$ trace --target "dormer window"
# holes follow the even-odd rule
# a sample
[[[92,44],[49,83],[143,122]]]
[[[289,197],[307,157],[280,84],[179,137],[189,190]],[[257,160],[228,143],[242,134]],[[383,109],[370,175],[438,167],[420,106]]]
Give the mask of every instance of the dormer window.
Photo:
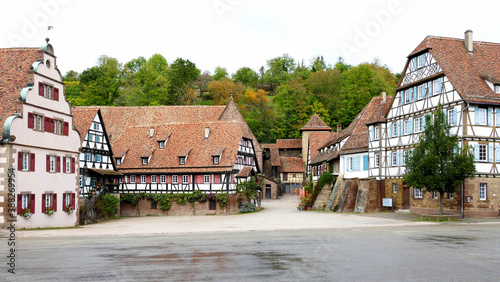
[[[495,85],[494,89],[495,87],[495,93],[500,93],[500,85]]]
[[[179,164],[181,165],[185,165],[186,157],[179,157]]]
[[[142,165],[148,165],[148,159],[150,158],[144,157],[142,159]]]
[[[210,132],[210,131],[209,127],[205,127],[204,138],[207,139],[208,139]]]
[[[218,165],[220,161],[220,157],[218,156],[214,156],[213,159],[213,163],[214,165]]]
[[[162,149],[165,147],[165,141],[158,141],[159,145],[159,148]]]
[[[116,165],[121,165],[122,159],[120,158],[116,158]]]

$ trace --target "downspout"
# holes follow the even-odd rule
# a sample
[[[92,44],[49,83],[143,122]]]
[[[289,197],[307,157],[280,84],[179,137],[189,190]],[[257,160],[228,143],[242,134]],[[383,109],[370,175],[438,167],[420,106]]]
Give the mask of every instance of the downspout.
[[[469,103],[467,103],[467,105],[462,111],[462,121],[463,119],[462,125],[463,127],[461,141],[462,149],[466,149],[464,147],[464,138],[466,127],[465,122],[465,118],[464,114],[465,110],[469,108]],[[463,220],[464,216],[464,202],[465,198],[464,193],[465,180],[464,180],[461,185],[461,217]]]

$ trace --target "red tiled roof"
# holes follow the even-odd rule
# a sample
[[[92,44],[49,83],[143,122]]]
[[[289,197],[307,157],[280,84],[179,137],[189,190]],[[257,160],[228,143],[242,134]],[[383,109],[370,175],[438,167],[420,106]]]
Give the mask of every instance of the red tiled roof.
[[[450,38],[444,37],[428,36],[422,42],[414,51],[410,53],[409,58],[428,49],[434,58],[457,91],[465,101],[472,102],[494,104],[500,104],[500,95],[495,93],[487,84],[484,79],[496,82],[500,82],[500,44],[487,42],[474,41],[473,46],[473,53],[470,53],[466,50],[463,39]]]
[[[270,148],[271,160],[271,165],[274,166],[281,166],[281,164],[279,154],[279,150],[276,145]]]
[[[292,157],[280,157],[281,165],[281,172],[304,172],[303,163],[302,158]]]
[[[314,114],[310,119],[300,130],[303,131],[330,131],[332,128],[327,125],[323,121],[315,112]]]
[[[97,114],[98,110],[98,108],[83,108],[79,107],[77,108],[73,108],[72,110],[73,120],[73,124],[76,129],[80,134],[81,143],[79,144],[82,144],[84,139],[90,128],[94,119]]]
[[[40,48],[7,48],[5,49],[0,49],[0,136],[3,136],[3,126],[7,118],[16,112],[16,102],[19,102],[20,93],[23,88],[27,87],[27,78],[30,67],[37,59],[37,54]]]
[[[276,146],[280,149],[301,149],[302,147],[302,140],[300,139],[277,139],[276,142]]]
[[[238,174],[237,176],[236,174],[236,178],[245,178],[251,176],[253,169],[253,168],[248,166],[243,168],[242,168]]]
[[[327,141],[336,136],[336,133],[328,132],[313,132],[309,134],[309,148],[310,160],[314,160],[319,153],[319,149],[321,149],[321,146],[325,144]]]

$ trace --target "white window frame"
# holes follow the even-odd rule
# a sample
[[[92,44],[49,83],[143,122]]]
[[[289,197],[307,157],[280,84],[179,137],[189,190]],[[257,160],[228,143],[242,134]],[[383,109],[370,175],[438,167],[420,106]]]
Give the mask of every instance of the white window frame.
[[[483,108],[479,108],[479,112],[478,115],[479,119],[477,123],[477,124],[482,125],[487,125],[487,110]]]
[[[148,165],[148,158],[143,157],[142,160],[142,165]]]
[[[420,188],[414,188],[414,198],[422,198],[422,189]]]
[[[496,93],[500,93],[500,85],[496,85],[494,86],[495,92]]]
[[[135,175],[131,175],[129,176],[130,182],[131,183],[136,183],[136,176]]]
[[[65,171],[66,173],[70,173],[71,171],[71,157],[66,157],[65,160]]]
[[[392,152],[392,156],[391,165],[394,166],[392,167],[397,166],[397,156],[396,152]]]
[[[394,123],[393,124],[393,130],[392,134],[393,132],[393,137],[395,137],[399,135],[398,132],[399,134],[398,129],[398,123],[396,122]]]
[[[72,193],[66,193],[64,194],[66,205],[66,206],[70,206],[72,204],[72,200],[71,199]],[[67,207],[63,207],[64,209]]]
[[[146,178],[147,180],[146,175],[141,175],[140,178],[140,183],[146,183]]]
[[[151,175],[151,183],[157,183],[157,175]]]
[[[46,193],[45,196],[45,208],[52,208],[52,204],[53,202],[52,197],[53,199],[53,194],[51,193]]]
[[[393,194],[397,194],[399,188],[397,184],[398,183],[393,183]]]
[[[453,121],[453,109],[448,109],[447,112],[447,121],[450,126],[454,126]]]
[[[438,199],[439,197],[439,195],[438,191],[434,191],[433,193],[433,197],[434,199]]]
[[[408,156],[408,151],[403,151],[403,158],[401,166],[402,165],[406,165],[407,160]]]
[[[122,158],[121,160],[121,158],[117,158],[116,161],[116,165],[121,165]]]
[[[30,194],[22,194],[22,201],[21,205],[22,209],[26,209],[30,207],[29,203],[30,199]],[[31,211],[32,213],[35,211]]]
[[[189,182],[189,175],[183,175],[182,180],[183,180],[183,184],[188,184]]]
[[[405,94],[405,98],[404,96],[405,100],[405,104],[411,103],[410,102],[409,90],[405,90],[404,92]]]
[[[422,131],[422,126],[421,128],[422,122],[421,124],[422,119],[421,117],[419,118],[415,118],[414,121],[414,132],[417,133]]]
[[[95,156],[96,163],[100,163],[102,158],[101,159],[101,155],[98,154],[96,155]]]
[[[378,153],[376,154],[375,155],[375,166],[376,168],[380,167],[380,154]]]
[[[353,171],[354,170],[353,163],[353,158],[351,157],[348,158],[349,167],[349,171]]]
[[[478,151],[479,157],[479,161],[484,162],[486,162],[488,159],[487,152],[488,154],[488,146],[485,144],[479,144],[479,149],[478,147],[479,153]]]
[[[162,149],[165,147],[165,141],[161,141],[157,142],[159,143],[159,148]]]
[[[404,135],[407,135],[409,130],[408,129],[408,120],[405,120],[403,123],[403,127]]]
[[[99,131],[100,130],[99,127],[99,123],[95,122],[93,122],[93,126],[94,130]]]
[[[440,85],[440,81],[441,80],[437,79],[433,81],[433,95],[441,94],[442,88],[441,91],[438,91],[440,86],[439,83]]]
[[[448,194],[448,198],[451,199],[455,198],[454,197],[454,193],[453,192],[449,192]]]
[[[417,88],[417,99],[420,100],[424,98],[425,96],[423,83],[421,86],[420,84]]]
[[[479,200],[486,200],[487,198],[487,184],[485,183],[480,183],[479,186]]]
[[[166,183],[166,175],[160,175],[160,183]]]
[[[88,162],[92,161],[92,154],[86,154],[86,160],[84,160]]]
[[[178,175],[172,175],[172,184],[178,184]]]
[[[30,169],[30,153],[23,152],[22,155],[22,171],[29,171]]]
[[[210,175],[204,175],[204,184],[209,184],[210,182]]]
[[[375,126],[374,129],[374,140],[379,140],[380,136],[380,128],[379,126]]]
[[[213,159],[213,163],[214,165],[218,165],[220,162],[220,157],[218,156],[214,156]]]
[[[426,55],[424,54],[422,55],[420,55],[417,59],[418,68],[422,68],[422,67],[426,66],[426,61],[423,59],[426,59]]]
[[[181,165],[185,165],[186,158],[184,157],[179,157],[179,164]]]
[[[49,172],[56,172],[56,156],[52,155],[50,155],[49,158]]]

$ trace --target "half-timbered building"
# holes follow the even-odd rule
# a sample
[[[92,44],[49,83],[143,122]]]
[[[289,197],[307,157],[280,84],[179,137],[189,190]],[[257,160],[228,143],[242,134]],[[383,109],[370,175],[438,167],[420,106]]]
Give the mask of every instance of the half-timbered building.
[[[80,197],[87,197],[92,190],[99,191],[101,187],[112,185],[116,185],[121,175],[116,168],[110,143],[100,110],[97,108],[83,108],[79,107],[72,110],[75,127],[80,134],[81,142],[81,150],[79,158],[80,177],[79,181],[80,193]]]
[[[73,129],[73,121],[69,103],[65,98],[64,83],[57,65],[53,47],[48,41],[40,48],[18,48],[0,49],[0,120],[1,126],[0,155],[0,214],[0,225],[5,226],[9,224],[9,220],[16,220],[16,228],[23,228],[75,226],[77,222],[77,210],[76,199],[78,195],[78,152],[80,145],[78,132]]]
[[[498,215],[500,189],[498,185],[500,154],[500,65],[500,44],[487,42],[473,42],[472,31],[467,30],[464,39],[428,36],[409,55],[391,107],[388,113],[386,123],[373,124],[370,128],[380,132],[382,140],[370,140],[370,175],[385,182],[385,197],[395,198],[395,207],[409,209],[415,212],[430,212],[439,209],[439,196],[435,193],[425,193],[420,189],[415,189],[404,184],[401,179],[405,169],[405,159],[412,146],[417,143],[419,136],[425,129],[425,117],[434,113],[440,103],[443,107],[444,112],[451,127],[451,134],[458,134],[460,147],[465,148],[470,147],[474,155],[477,173],[473,179],[467,179],[456,193],[445,194],[444,205],[449,212],[461,212],[466,216],[479,216]]]
[[[114,191],[121,193],[179,193],[200,190],[206,193],[235,192],[237,183],[236,177],[245,167],[250,167],[253,172],[244,171],[246,176],[260,173],[257,156],[261,151],[257,141],[235,105],[232,98],[227,106],[164,106],[142,107],[100,107],[103,122],[110,140],[117,169],[124,176],[119,178],[120,184]],[[97,107],[82,107],[83,111]]]

